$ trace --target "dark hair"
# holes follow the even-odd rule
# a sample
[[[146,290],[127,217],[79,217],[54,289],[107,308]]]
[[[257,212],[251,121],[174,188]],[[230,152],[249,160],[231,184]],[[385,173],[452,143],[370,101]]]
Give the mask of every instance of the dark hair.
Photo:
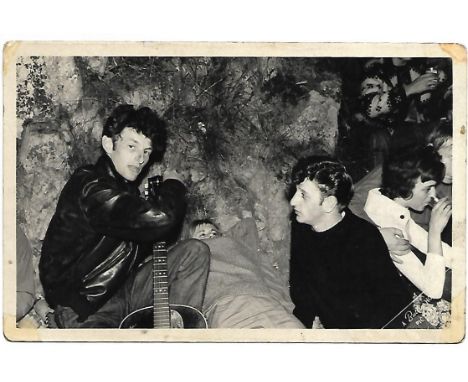
[[[429,133],[426,139],[428,144],[434,146],[435,150],[439,150],[443,144],[447,142],[450,138],[451,140],[453,136],[452,124],[451,121],[442,120],[437,123]]]
[[[317,182],[323,198],[330,196],[335,196],[342,211],[349,203],[353,195],[353,184],[351,176],[347,172],[345,166],[335,161],[328,157],[320,156],[311,156],[300,160],[294,168],[292,174],[292,181],[295,186],[301,183],[306,179]]]
[[[104,125],[102,135],[109,137],[115,142],[124,128],[131,127],[151,140],[153,149],[152,156],[154,159],[161,158],[165,150],[167,137],[166,127],[166,123],[160,118],[156,112],[147,107],[142,107],[136,110],[133,105],[120,105],[114,109]]]
[[[438,151],[442,145],[450,139],[452,139],[452,122],[447,120],[440,120],[438,121],[423,123],[408,123],[406,122],[397,128],[393,134],[390,141],[390,152],[398,152],[405,148],[409,151],[414,149],[416,147],[427,145],[431,145]]]
[[[439,184],[444,177],[445,167],[441,161],[441,157],[437,152],[435,148],[430,146],[416,148],[412,150],[402,150],[392,152],[383,165],[381,193],[391,199],[399,197],[408,198],[412,197],[412,191],[419,177],[421,177],[421,182],[432,180]]]

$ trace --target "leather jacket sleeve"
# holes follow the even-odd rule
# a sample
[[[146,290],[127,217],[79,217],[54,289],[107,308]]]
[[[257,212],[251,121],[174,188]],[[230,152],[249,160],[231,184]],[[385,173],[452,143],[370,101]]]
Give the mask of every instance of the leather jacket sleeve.
[[[106,235],[128,240],[144,242],[149,241],[155,241],[165,237],[184,217],[186,206],[185,195],[186,191],[185,187],[181,182],[171,179],[164,181],[160,187],[160,192],[157,200],[150,201],[128,191],[123,190],[110,179],[94,178],[84,185],[80,197],[81,207],[89,223],[96,231]]]

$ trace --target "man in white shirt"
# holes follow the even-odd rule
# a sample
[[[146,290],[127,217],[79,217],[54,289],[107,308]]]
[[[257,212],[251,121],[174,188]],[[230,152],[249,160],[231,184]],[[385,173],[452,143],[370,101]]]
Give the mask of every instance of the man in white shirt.
[[[438,198],[448,197],[451,201],[452,187],[452,124],[447,121],[442,121],[432,126],[425,126],[422,128],[407,132],[393,142],[393,146],[401,150],[405,147],[407,151],[415,150],[413,148],[422,145],[428,145],[434,147],[441,156],[441,160],[445,167],[445,172],[443,181],[436,185],[436,193]],[[378,166],[370,172],[363,178],[354,185],[354,194],[348,208],[355,214],[360,217],[371,222],[373,222],[364,211],[364,207],[370,190],[381,187],[382,177],[382,166]],[[380,231],[388,247],[391,254],[394,255],[394,260],[398,262],[398,260],[395,256],[407,254],[410,249],[410,245],[399,229],[392,227],[381,228]],[[411,217],[416,223],[427,231],[429,230],[429,224],[432,207],[432,205],[427,207],[422,211],[410,210]],[[451,246],[451,221],[449,221],[442,234],[442,240]]]
[[[427,256],[424,263],[412,252],[397,258],[392,257],[397,268],[420,290],[432,298],[441,298],[445,279],[445,267],[451,267],[452,256],[450,246],[442,243],[441,234],[451,216],[451,203],[447,197],[437,200],[435,186],[441,182],[444,177],[445,169],[440,156],[433,147],[428,146],[423,148],[394,153],[383,167],[382,180],[382,188],[370,190],[364,209],[367,214],[377,226],[382,228],[391,227],[401,230],[404,237],[414,247]],[[423,211],[430,203],[435,203],[431,213],[428,232],[414,222],[410,215],[410,210],[417,211]]]

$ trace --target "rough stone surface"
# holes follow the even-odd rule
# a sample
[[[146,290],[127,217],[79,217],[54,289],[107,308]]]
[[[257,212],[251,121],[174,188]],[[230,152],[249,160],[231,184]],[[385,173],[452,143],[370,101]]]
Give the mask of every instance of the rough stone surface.
[[[49,124],[29,124],[25,129],[18,162],[17,173],[17,214],[19,219],[23,224],[25,232],[32,242],[34,249],[39,252],[40,242],[44,236],[49,222],[53,214],[58,196],[66,181],[71,174],[70,162],[72,149],[72,137],[64,131],[57,130]]]
[[[289,253],[289,209],[285,194],[290,170],[300,156],[311,154],[333,153],[336,142],[340,87],[339,77],[329,70],[325,59],[309,58],[228,58],[186,57],[182,58],[124,57],[22,57],[17,64],[18,95],[17,112],[18,161],[17,174],[17,202],[18,218],[38,252],[61,189],[73,170],[83,164],[95,161],[100,153],[100,136],[105,118],[116,105],[123,103],[152,107],[166,119],[169,127],[168,148],[162,162],[153,165],[148,174],[164,173],[165,169],[177,169],[190,181],[190,206],[187,219],[210,217],[219,223],[222,229],[228,229],[248,213],[255,217],[263,251],[269,263],[277,269],[279,282],[287,284]]]

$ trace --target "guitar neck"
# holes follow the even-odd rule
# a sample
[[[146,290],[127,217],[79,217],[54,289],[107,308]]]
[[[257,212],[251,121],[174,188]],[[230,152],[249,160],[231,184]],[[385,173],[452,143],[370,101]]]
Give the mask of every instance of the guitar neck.
[[[170,328],[170,315],[169,302],[167,260],[167,247],[165,242],[158,242],[153,245],[153,288],[154,292],[153,297],[153,328]]]

